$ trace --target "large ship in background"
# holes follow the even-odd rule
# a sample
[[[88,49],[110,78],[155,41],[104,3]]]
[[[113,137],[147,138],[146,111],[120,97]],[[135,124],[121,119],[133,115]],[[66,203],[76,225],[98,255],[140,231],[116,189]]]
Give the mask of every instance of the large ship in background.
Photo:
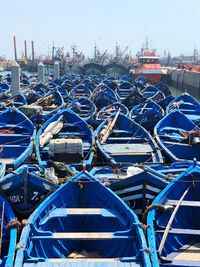
[[[156,49],[150,49],[148,46],[148,40],[145,45],[137,55],[136,63],[135,63],[133,68],[131,70],[132,75],[133,73],[134,78],[138,78],[136,77],[142,76],[148,79],[153,83],[157,83],[161,81],[161,78],[162,70],[160,62],[159,57],[156,53]]]

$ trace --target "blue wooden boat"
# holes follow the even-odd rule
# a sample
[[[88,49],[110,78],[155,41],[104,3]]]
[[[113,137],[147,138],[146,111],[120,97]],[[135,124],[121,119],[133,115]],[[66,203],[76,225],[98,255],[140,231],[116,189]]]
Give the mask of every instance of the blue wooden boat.
[[[20,81],[20,86],[23,88],[28,88],[26,87],[30,86],[30,82],[28,78],[21,78]]]
[[[145,168],[151,171],[151,172],[155,172],[155,174],[159,174],[159,176],[163,176],[163,178],[169,181],[171,181],[177,176],[186,170],[191,164],[191,162],[185,161],[181,162],[175,162],[169,165],[157,164],[151,164],[145,165]]]
[[[6,99],[2,102],[0,102],[0,110],[4,110],[7,107],[13,105],[16,107],[19,107],[27,104],[26,98],[25,98],[24,94],[20,92],[20,93],[17,94],[13,96],[8,95],[7,99]]]
[[[173,99],[174,101],[174,97],[171,95],[167,96],[166,97],[162,99],[163,98],[157,100],[159,101],[155,102],[160,105],[163,109],[165,112],[166,110],[166,109],[169,104]]]
[[[15,262],[15,267],[42,266],[42,265],[63,267],[69,264],[73,265],[98,266],[102,265],[109,266],[149,267],[151,265],[147,251],[145,238],[138,219],[133,211],[109,189],[94,179],[87,173],[79,173],[75,177],[46,199],[35,211],[30,217],[27,224],[23,229],[19,243],[20,249],[18,250]]]
[[[1,195],[0,196],[0,213],[1,221],[0,226],[1,236],[0,245],[1,249],[0,262],[0,266],[3,267],[10,267],[14,265],[14,260],[16,247],[17,237],[17,228],[15,222],[16,222],[16,218],[12,209],[7,200]]]
[[[133,75],[130,73],[127,74],[120,77],[120,81],[127,81],[131,83],[132,83],[133,79]]]
[[[109,80],[109,78],[106,78],[106,80],[103,80],[103,83],[113,90],[116,91],[117,87],[118,89],[118,84],[116,80]]]
[[[123,179],[127,178],[127,167],[118,168],[114,168],[110,166],[103,166],[99,167],[93,167],[89,173],[93,177],[97,180],[104,183],[109,185],[109,184],[114,182],[123,180]]]
[[[162,82],[158,83],[153,85],[158,89],[158,90],[163,92],[166,98],[167,97],[171,95],[171,91],[167,85]]]
[[[147,222],[149,226],[147,230],[148,234],[149,247],[150,247],[152,263],[153,267],[160,267],[158,266],[167,267],[179,267],[200,266],[200,253],[199,238],[200,228],[199,226],[200,196],[199,192],[200,188],[200,167],[193,163],[188,169],[177,177],[170,183],[167,186],[157,197],[153,202],[151,208],[149,208],[148,218]]]
[[[68,92],[64,87],[60,86],[58,87],[57,88],[57,89],[63,98],[63,100],[66,96],[67,98],[69,94]]]
[[[135,106],[146,101],[146,98],[142,96],[142,94],[137,90],[135,90],[127,96],[122,102],[126,107],[130,110]]]
[[[61,95],[58,91],[59,90],[52,90],[54,91],[49,91],[44,97],[38,100],[34,103],[31,105],[37,105],[41,106],[43,111],[43,115],[53,116],[51,115],[54,114],[60,109],[64,107],[64,101]]]
[[[151,81],[146,78],[142,76],[137,77],[134,81],[134,85],[138,88],[142,90],[143,89],[148,86],[152,84]]]
[[[84,79],[83,81],[83,85],[84,83],[86,87],[92,92],[94,92],[92,91],[96,88],[96,84],[90,80],[88,79]]]
[[[35,102],[41,97],[39,93],[38,93],[34,90],[32,89],[27,90],[24,94],[27,102],[27,105],[29,105]],[[45,92],[44,93],[45,95]]]
[[[72,90],[72,82],[68,79],[67,79],[64,81],[63,82],[61,85],[64,89],[68,91],[68,92]]]
[[[174,110],[174,111],[170,113],[166,116],[156,125],[154,129],[155,137],[158,143],[170,161],[174,162],[177,161],[193,160],[195,157],[199,162],[200,160],[199,146],[200,142],[200,129],[182,113],[178,110]]]
[[[56,79],[52,82],[56,85],[58,86],[62,86],[60,85],[62,84],[64,80],[63,81],[63,77],[61,77]]]
[[[54,173],[50,173],[51,170],[46,170],[42,169],[35,165],[22,165],[14,171],[0,178],[0,188],[2,192],[6,197],[12,205],[14,211],[18,214],[26,216],[30,214],[37,206],[37,205],[41,203],[46,196],[54,191],[58,184],[58,180]]]
[[[151,85],[146,87],[141,91],[141,93],[143,96],[143,97],[151,100],[157,103],[161,101],[164,101],[162,100],[166,98],[165,97],[164,93],[156,88],[155,86]]]
[[[142,95],[146,98],[151,98],[156,95],[159,91],[155,86],[151,85],[147,86],[141,91]]]
[[[0,95],[9,93],[10,91],[10,86],[6,83],[1,83],[0,81]]]
[[[129,111],[127,107],[121,103],[120,102],[116,102],[114,103],[104,107],[100,110],[99,111],[96,116],[96,120],[99,124],[100,123],[106,119],[112,114],[116,112],[120,109],[120,113],[125,114],[123,115],[127,116],[129,115]]]
[[[33,89],[35,92],[36,93],[41,97],[44,97],[48,92],[48,90],[45,85],[45,87],[36,87],[38,86],[34,87],[34,89]]]
[[[176,109],[180,110],[185,116],[196,124],[199,124],[200,122],[200,105],[198,101],[188,93],[184,93],[182,94],[174,99],[175,100],[171,101],[167,107],[166,112],[169,113]]]
[[[90,89],[88,89],[84,84],[80,84],[78,85],[73,89],[71,90],[69,94],[74,98],[84,97],[89,98],[91,97],[91,93]]]
[[[32,122],[20,111],[12,106],[3,111],[0,115],[0,162],[5,163],[7,168],[16,168],[26,161],[32,153],[33,149],[33,143],[36,135],[36,131]]]
[[[89,128],[86,122],[71,110],[67,108],[60,111],[44,123],[37,133],[36,142],[36,153],[38,160],[40,166],[46,167],[48,163],[47,160],[59,161],[76,168],[82,170],[83,165],[85,164],[88,170],[91,166],[95,150],[93,146],[94,142],[94,134],[91,128]]]
[[[58,84],[53,81],[49,82],[48,81],[47,85],[46,85],[49,90],[57,89]]]
[[[168,177],[164,175],[157,173],[146,166],[142,166],[138,167],[134,166],[128,166],[126,173],[126,177],[118,181],[115,181],[110,184],[110,189],[114,191],[139,217],[140,219],[146,208],[161,191],[168,183]]]
[[[110,104],[117,102],[118,100],[116,93],[113,90],[107,86],[103,84],[99,84],[95,89],[91,98],[94,103],[98,109],[100,109]]]
[[[87,122],[88,122],[92,119],[93,119],[96,113],[97,108],[96,107],[88,98],[84,97],[79,97],[81,98],[76,99],[69,104],[68,107],[70,109],[76,113],[78,115],[84,120]]]
[[[123,81],[123,83],[122,81],[118,87],[117,87],[116,91],[120,100],[124,100],[128,95],[130,95],[131,92],[132,94],[134,87],[133,89],[133,85],[129,82],[127,81]]]
[[[147,131],[141,126],[124,115],[120,113],[119,109],[117,113],[113,114],[106,120],[102,122],[96,131],[97,144],[103,159],[110,164],[116,165],[117,164],[125,164],[151,162],[162,162],[162,157],[160,152],[156,144],[153,139]]]
[[[58,91],[59,90],[53,90],[51,91],[50,91],[42,97],[41,97],[34,102],[29,105],[24,106],[20,108],[21,112],[22,110],[24,114],[32,120],[33,122],[38,115],[38,112],[44,121],[45,121],[59,110],[63,108],[64,106],[64,101],[61,95]]]
[[[35,92],[41,96],[44,96],[49,90],[47,86],[41,83],[36,83],[38,84],[34,84],[29,87],[35,91]]]
[[[3,77],[3,80],[9,85],[11,85],[11,74],[9,73],[7,74]]]
[[[159,105],[154,102],[150,100],[147,100],[143,103],[141,103],[132,108],[130,111],[129,117],[141,125],[148,131],[153,131],[155,125],[162,119],[164,115],[164,111],[163,110]]]

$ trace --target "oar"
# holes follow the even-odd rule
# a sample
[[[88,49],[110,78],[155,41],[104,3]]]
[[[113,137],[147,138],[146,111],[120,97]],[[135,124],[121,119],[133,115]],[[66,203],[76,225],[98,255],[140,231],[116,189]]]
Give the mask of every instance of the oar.
[[[48,125],[44,131],[41,135],[39,139],[39,143],[42,148],[45,144],[46,144],[52,139],[53,135],[57,134],[60,131],[63,126],[63,125],[61,125],[62,127],[60,128],[56,128],[56,127],[61,120],[62,120],[63,116],[62,114],[57,120]]]
[[[1,222],[0,237],[0,258],[1,256],[2,243],[3,231],[3,227],[4,219],[4,215],[5,203],[3,200],[2,207],[2,215]]]
[[[181,197],[178,202],[172,214],[171,215],[171,216],[165,230],[161,241],[159,246],[158,253],[160,256],[163,249],[165,243],[171,227],[171,225],[180,206],[184,198],[188,192],[191,186],[191,183],[190,186],[186,189]]]
[[[107,139],[110,133],[116,122],[121,110],[121,108],[119,108],[112,122],[108,127],[104,135],[101,140],[102,143],[106,142]]]

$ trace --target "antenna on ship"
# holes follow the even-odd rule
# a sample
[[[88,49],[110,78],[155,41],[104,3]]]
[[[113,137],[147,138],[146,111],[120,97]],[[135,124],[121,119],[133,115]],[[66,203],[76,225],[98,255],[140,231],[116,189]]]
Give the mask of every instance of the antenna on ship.
[[[146,38],[145,47],[145,49],[148,49],[149,47],[149,43],[148,38]]]
[[[193,56],[193,60],[194,64],[196,64],[198,53],[196,48],[194,48]]]

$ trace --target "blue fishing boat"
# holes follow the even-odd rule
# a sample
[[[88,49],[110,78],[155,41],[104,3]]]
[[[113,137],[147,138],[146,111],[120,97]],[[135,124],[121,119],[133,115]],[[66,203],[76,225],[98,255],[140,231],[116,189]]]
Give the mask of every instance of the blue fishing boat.
[[[59,90],[54,90],[50,91],[46,94],[38,99],[34,102],[29,105],[24,106],[20,108],[21,112],[22,110],[24,114],[32,120],[30,121],[34,121],[36,117],[37,117],[39,113],[41,117],[41,121],[43,119],[44,121],[48,119],[51,116],[64,107],[64,101],[61,95],[58,91]]]
[[[40,97],[46,95],[49,90],[47,86],[41,83],[36,83],[38,84],[34,84],[29,87],[36,92],[36,93],[40,95]]]
[[[142,96],[142,94],[137,90],[135,90],[127,96],[122,102],[126,107],[130,110],[135,106],[146,101],[146,98]]]
[[[36,131],[32,122],[20,111],[12,106],[8,108],[0,114],[0,162],[5,163],[7,168],[16,168],[28,159],[32,153],[34,140],[36,135]]]
[[[155,102],[160,105],[163,109],[165,112],[166,110],[166,109],[170,102],[174,100],[174,97],[172,95],[168,95],[170,96],[166,96],[165,98],[160,97],[162,98],[157,100],[159,101]]]
[[[184,93],[182,94],[174,99],[175,100],[171,101],[167,107],[166,112],[169,113],[176,109],[180,110],[185,116],[196,124],[199,124],[200,122],[200,105],[198,101],[188,93]]]
[[[48,81],[47,85],[46,85],[49,90],[57,89],[58,84],[53,81],[49,82]]]
[[[106,119],[112,114],[116,112],[120,109],[120,113],[125,114],[123,115],[128,116],[129,112],[128,108],[126,106],[119,102],[116,102],[114,103],[104,107],[97,113],[96,117],[96,121],[99,123],[100,123]]]
[[[29,105],[37,101],[41,96],[41,95],[34,90],[32,89],[27,90],[24,94],[27,102],[27,105]],[[43,92],[44,94],[46,93],[44,92]]]
[[[153,85],[161,92],[160,97],[162,99],[157,99],[159,100],[155,102],[158,103],[165,111],[168,104],[175,98],[171,95],[171,91],[167,85],[162,82],[158,83]],[[163,97],[164,94],[164,99]]]
[[[91,93],[90,89],[88,89],[84,84],[80,84],[78,85],[73,89],[71,90],[69,94],[74,98],[84,97],[89,98],[91,97]]]
[[[133,75],[130,73],[127,74],[120,77],[120,81],[127,81],[131,83],[132,83],[133,79]]]
[[[162,82],[159,83],[155,84],[154,83],[154,88],[155,86],[158,90],[163,92],[166,98],[167,97],[171,95],[171,91],[167,85]]]
[[[102,158],[111,164],[115,165],[118,164],[130,164],[134,163],[155,162],[163,162],[162,157],[160,152],[156,144],[153,139],[147,131],[141,126],[124,115],[120,113],[118,109],[117,113],[113,114],[106,120],[102,122],[96,131],[96,142],[100,151]]]
[[[36,207],[46,196],[54,191],[58,184],[59,180],[55,175],[52,170],[48,169],[45,170],[40,168],[36,165],[22,165],[14,171],[0,178],[0,188],[2,192],[12,205],[14,211],[18,214],[26,216],[30,214]]]
[[[142,166],[138,167],[134,166],[128,166],[126,173],[126,177],[118,181],[115,181],[110,184],[110,189],[114,191],[139,217],[140,219],[146,208],[161,191],[168,183],[168,177],[164,175],[155,172],[148,168],[148,166]]]
[[[102,166],[100,167],[93,167],[90,172],[89,172],[91,176],[95,178],[95,179],[108,185],[111,183],[118,181],[120,181],[126,178],[127,178],[127,167],[118,168],[114,168],[110,166]]]
[[[67,79],[64,81],[63,82],[61,85],[64,89],[68,91],[68,92],[72,90],[72,82],[68,79]]]
[[[11,85],[11,74],[9,73],[7,74],[3,77],[3,81],[4,81],[9,85]]]
[[[130,93],[132,93],[134,89],[133,85],[129,82],[128,81],[124,81],[122,82],[121,82],[119,86],[118,86],[116,90],[117,94],[120,99],[120,100],[124,100],[129,94],[130,96]]]
[[[13,96],[8,95],[7,99],[6,99],[2,102],[0,102],[0,110],[4,110],[7,107],[13,105],[16,107],[19,107],[27,104],[26,98],[25,98],[24,94],[20,92],[20,93],[17,94]]]
[[[49,116],[49,117],[56,113],[58,110],[64,107],[64,101],[61,95],[58,91],[59,90],[52,90],[54,91],[49,91],[45,96],[39,99],[34,103],[31,105],[36,106],[34,105],[42,107],[43,113],[43,115]]]
[[[21,79],[20,80],[20,86],[23,88],[28,88],[26,87],[30,86],[30,82],[28,78],[23,78]]]
[[[12,209],[7,200],[1,195],[0,196],[0,215],[1,219],[0,226],[0,233],[1,231],[0,238],[0,266],[3,267],[10,267],[14,265],[14,260],[16,247],[17,237],[17,223],[16,218]]]
[[[152,82],[148,79],[142,76],[137,77],[134,81],[134,85],[138,88],[142,90],[143,89],[148,86],[152,84]]]
[[[155,125],[162,119],[164,115],[164,111],[163,110],[159,105],[154,102],[150,100],[147,100],[143,103],[139,103],[141,104],[137,105],[130,110],[130,115],[129,113],[130,118],[141,125],[148,131],[153,131]]]
[[[143,97],[151,100],[157,103],[162,101],[166,98],[165,97],[164,93],[156,88],[155,86],[151,85],[146,87],[141,91],[141,93],[143,96]]]
[[[141,89],[141,92],[143,96],[143,97],[147,98],[151,98],[156,95],[159,91],[155,86],[151,85],[148,85],[150,86],[146,86],[142,91]]]
[[[71,110],[66,108],[58,112],[48,120],[44,123],[37,133],[36,142],[36,153],[38,160],[40,166],[46,167],[49,159],[50,160],[61,162],[76,168],[82,170],[84,163],[89,171],[90,166],[91,166],[95,150],[93,146],[94,142],[94,134],[91,128],[89,128],[86,122]]]
[[[186,170],[191,164],[191,162],[186,161],[183,161],[179,162],[175,162],[169,165],[157,164],[151,164],[145,165],[145,168],[149,170],[153,173],[153,171],[156,175],[159,174],[159,176],[163,176],[163,178],[169,181],[171,181],[177,176]]]
[[[148,267],[151,266],[147,250],[145,238],[138,219],[133,211],[109,189],[94,179],[87,173],[81,172],[46,199],[35,211],[30,217],[27,224],[23,229],[19,243],[20,250],[18,250],[15,262],[15,267],[42,266],[65,266],[68,264],[74,265],[97,266],[101,265],[110,266]]]
[[[68,92],[64,87],[60,86],[58,87],[57,88],[57,89],[63,98],[63,100],[66,96],[67,98],[69,94]]]
[[[98,109],[100,109],[110,104],[117,102],[118,100],[116,93],[110,88],[107,86],[103,84],[100,84],[94,89],[93,94],[91,98],[94,103]]]
[[[167,186],[157,197],[149,208],[148,218],[147,222],[149,226],[147,230],[148,234],[148,240],[151,253],[152,267],[158,267],[160,266],[165,267],[179,267],[200,266],[200,255],[199,236],[200,230],[199,226],[200,196],[199,192],[200,188],[200,167],[194,163],[189,168],[177,177],[170,183]]]
[[[68,107],[70,109],[76,113],[78,115],[84,120],[87,122],[88,122],[92,119],[93,119],[96,113],[97,108],[96,107],[88,98],[84,97],[79,97],[81,98],[76,99],[69,104]]]
[[[118,82],[115,80],[103,80],[104,85],[105,84],[110,88],[115,91],[117,90],[118,86]]]
[[[8,94],[10,91],[10,86],[6,83],[1,83],[0,81],[0,96],[3,94]]]
[[[91,93],[96,87],[96,84],[90,80],[88,79],[84,79],[83,81],[83,85],[84,83],[85,85],[89,90],[90,88]]]
[[[178,161],[193,160],[195,157],[199,162],[200,160],[199,146],[200,142],[200,129],[182,113],[178,110],[174,110],[174,111],[170,113],[166,116],[156,125],[154,129],[155,137],[159,145],[169,160],[173,162]]]

